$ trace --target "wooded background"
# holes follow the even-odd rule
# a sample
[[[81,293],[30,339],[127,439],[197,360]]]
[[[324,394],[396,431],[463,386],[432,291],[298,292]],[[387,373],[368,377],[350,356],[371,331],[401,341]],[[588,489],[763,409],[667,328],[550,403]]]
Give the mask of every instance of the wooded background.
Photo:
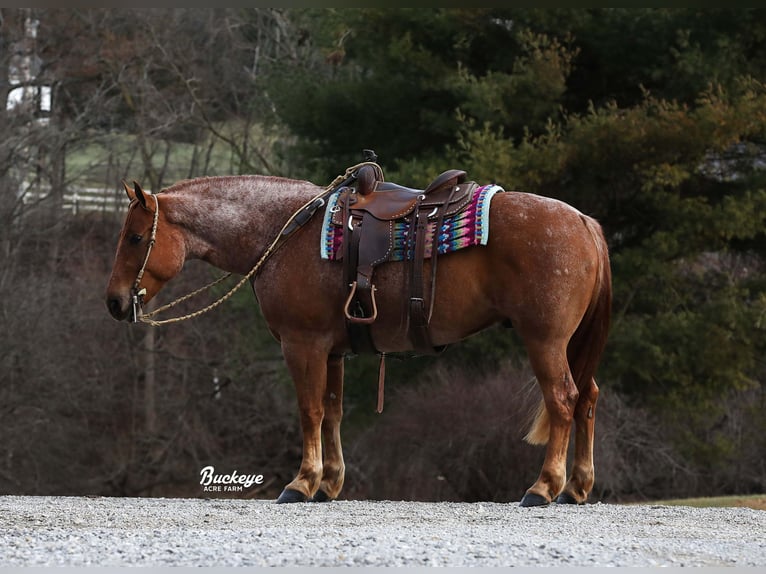
[[[304,178],[323,186],[360,159],[362,148],[376,149],[387,179],[419,187],[447,168],[460,167],[477,181],[562,199],[602,222],[609,241],[614,279],[614,321],[598,377],[602,392],[596,431],[596,486],[591,500],[632,500],[656,497],[761,492],[766,491],[766,264],[766,9],[11,9],[0,9],[0,91],[9,103],[0,115],[0,493],[200,496],[199,473],[204,466],[265,475],[266,483],[246,496],[274,497],[298,468],[301,443],[294,394],[277,345],[266,331],[251,293],[241,293],[217,311],[194,321],[159,329],[116,323],[107,315],[103,297],[126,204],[120,180],[135,180],[155,191],[183,178],[205,175],[254,173]],[[347,360],[345,447],[348,469],[345,497],[517,501],[536,475],[543,452],[520,441],[536,396],[522,346],[511,329],[494,328],[450,348],[441,357],[390,361],[386,411],[375,416],[375,358],[358,357]],[[216,274],[203,264],[190,264],[164,295],[168,300]]]

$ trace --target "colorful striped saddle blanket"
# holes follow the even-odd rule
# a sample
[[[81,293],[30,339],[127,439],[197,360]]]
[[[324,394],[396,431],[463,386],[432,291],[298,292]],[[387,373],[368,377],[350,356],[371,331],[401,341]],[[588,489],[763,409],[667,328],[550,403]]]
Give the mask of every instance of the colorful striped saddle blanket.
[[[504,191],[499,185],[485,185],[475,189],[470,200],[458,212],[444,217],[439,233],[436,247],[440,255],[475,245],[486,245],[489,237],[489,211],[491,201],[495,194]],[[320,253],[322,259],[331,260],[342,260],[343,248],[344,224],[337,225],[337,217],[332,217],[339,210],[338,201],[341,191],[330,196],[325,213],[321,234]],[[387,258],[388,261],[412,260],[413,256],[413,244],[411,233],[414,223],[405,219],[389,221],[391,233],[393,238],[392,249]],[[436,221],[430,221],[425,248],[425,257],[430,257],[434,247],[434,242]]]

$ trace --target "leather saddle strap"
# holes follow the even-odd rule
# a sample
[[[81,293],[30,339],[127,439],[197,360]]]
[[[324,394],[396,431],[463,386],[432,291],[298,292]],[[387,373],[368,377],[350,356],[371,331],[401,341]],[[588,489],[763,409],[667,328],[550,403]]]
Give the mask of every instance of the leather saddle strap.
[[[355,274],[357,257],[357,252],[352,247],[352,240],[353,230],[351,210],[349,205],[351,197],[350,188],[346,188],[346,196],[344,204],[342,225],[343,233],[343,280],[345,287],[349,288]]]
[[[426,308],[424,289],[424,272],[425,251],[428,228],[428,211],[420,209],[420,201],[414,212],[410,228],[414,230],[414,248],[410,265],[411,269],[410,276],[409,323],[409,337],[417,353],[432,354],[433,348],[428,330],[429,314]]]
[[[459,188],[456,184],[452,189],[445,203],[439,206],[435,229],[432,239],[431,266],[430,271],[430,279],[429,308],[427,320],[430,324],[435,298],[436,276],[439,242],[444,222],[444,218],[445,212],[452,201]]]
[[[425,262],[425,246],[427,239],[429,213],[418,204],[415,212],[417,219],[414,254],[412,262],[410,304],[410,338],[416,351],[423,354],[435,354],[444,349],[436,349],[433,345],[428,327],[432,316],[435,298],[436,276],[439,238],[444,219],[444,212],[458,190],[458,186],[453,186],[446,202],[438,207],[435,229],[431,239],[432,247],[427,306],[424,297],[425,291],[423,270]]]
[[[358,227],[362,219],[360,213],[355,213],[349,208],[350,198],[346,200],[343,217],[344,251],[344,262],[343,275],[346,288],[350,288],[351,282],[356,279],[358,262],[359,246],[362,230]],[[372,353],[377,353],[369,325],[351,322],[346,319],[346,326],[352,350],[355,354]],[[351,304],[351,309],[355,309],[364,316],[368,316],[371,312],[370,305],[364,301],[369,295],[369,288],[362,292],[358,289],[355,297]]]

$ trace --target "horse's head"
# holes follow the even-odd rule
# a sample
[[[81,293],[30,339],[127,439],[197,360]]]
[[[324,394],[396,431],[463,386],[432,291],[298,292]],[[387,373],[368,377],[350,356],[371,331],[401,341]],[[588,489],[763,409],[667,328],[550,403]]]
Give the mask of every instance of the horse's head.
[[[106,294],[106,302],[110,313],[116,320],[135,319],[134,306],[149,302],[166,283],[180,272],[186,257],[184,237],[179,227],[171,223],[165,215],[158,195],[143,191],[135,181],[133,190],[123,183],[131,203],[120,236],[114,263]]]

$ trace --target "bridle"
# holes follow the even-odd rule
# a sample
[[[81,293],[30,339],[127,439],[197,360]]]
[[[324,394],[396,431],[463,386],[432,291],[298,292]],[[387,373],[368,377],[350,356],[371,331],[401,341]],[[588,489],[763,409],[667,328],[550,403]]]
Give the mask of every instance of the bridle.
[[[145,256],[136,278],[131,289],[131,297],[132,309],[131,322],[135,323],[139,321],[139,310],[141,309],[143,298],[147,292],[145,288],[138,288],[143,277],[152,250],[156,240],[159,216],[159,201],[157,197],[152,195],[155,201],[155,207],[152,226]]]
[[[159,200],[157,196],[148,194],[155,198],[155,207],[152,226],[145,256],[136,278],[131,289],[131,311],[130,322],[134,323],[141,322],[156,326],[180,321],[197,316],[210,310],[226,300],[254,274],[261,265],[265,257],[231,290],[217,301],[201,310],[187,315],[159,321],[152,319],[152,317],[176,305],[209,289],[227,279],[232,273],[226,273],[214,281],[192,292],[148,313],[143,313],[143,299],[146,294],[146,288],[138,288],[143,277],[151,253],[156,240],[159,216]]]

